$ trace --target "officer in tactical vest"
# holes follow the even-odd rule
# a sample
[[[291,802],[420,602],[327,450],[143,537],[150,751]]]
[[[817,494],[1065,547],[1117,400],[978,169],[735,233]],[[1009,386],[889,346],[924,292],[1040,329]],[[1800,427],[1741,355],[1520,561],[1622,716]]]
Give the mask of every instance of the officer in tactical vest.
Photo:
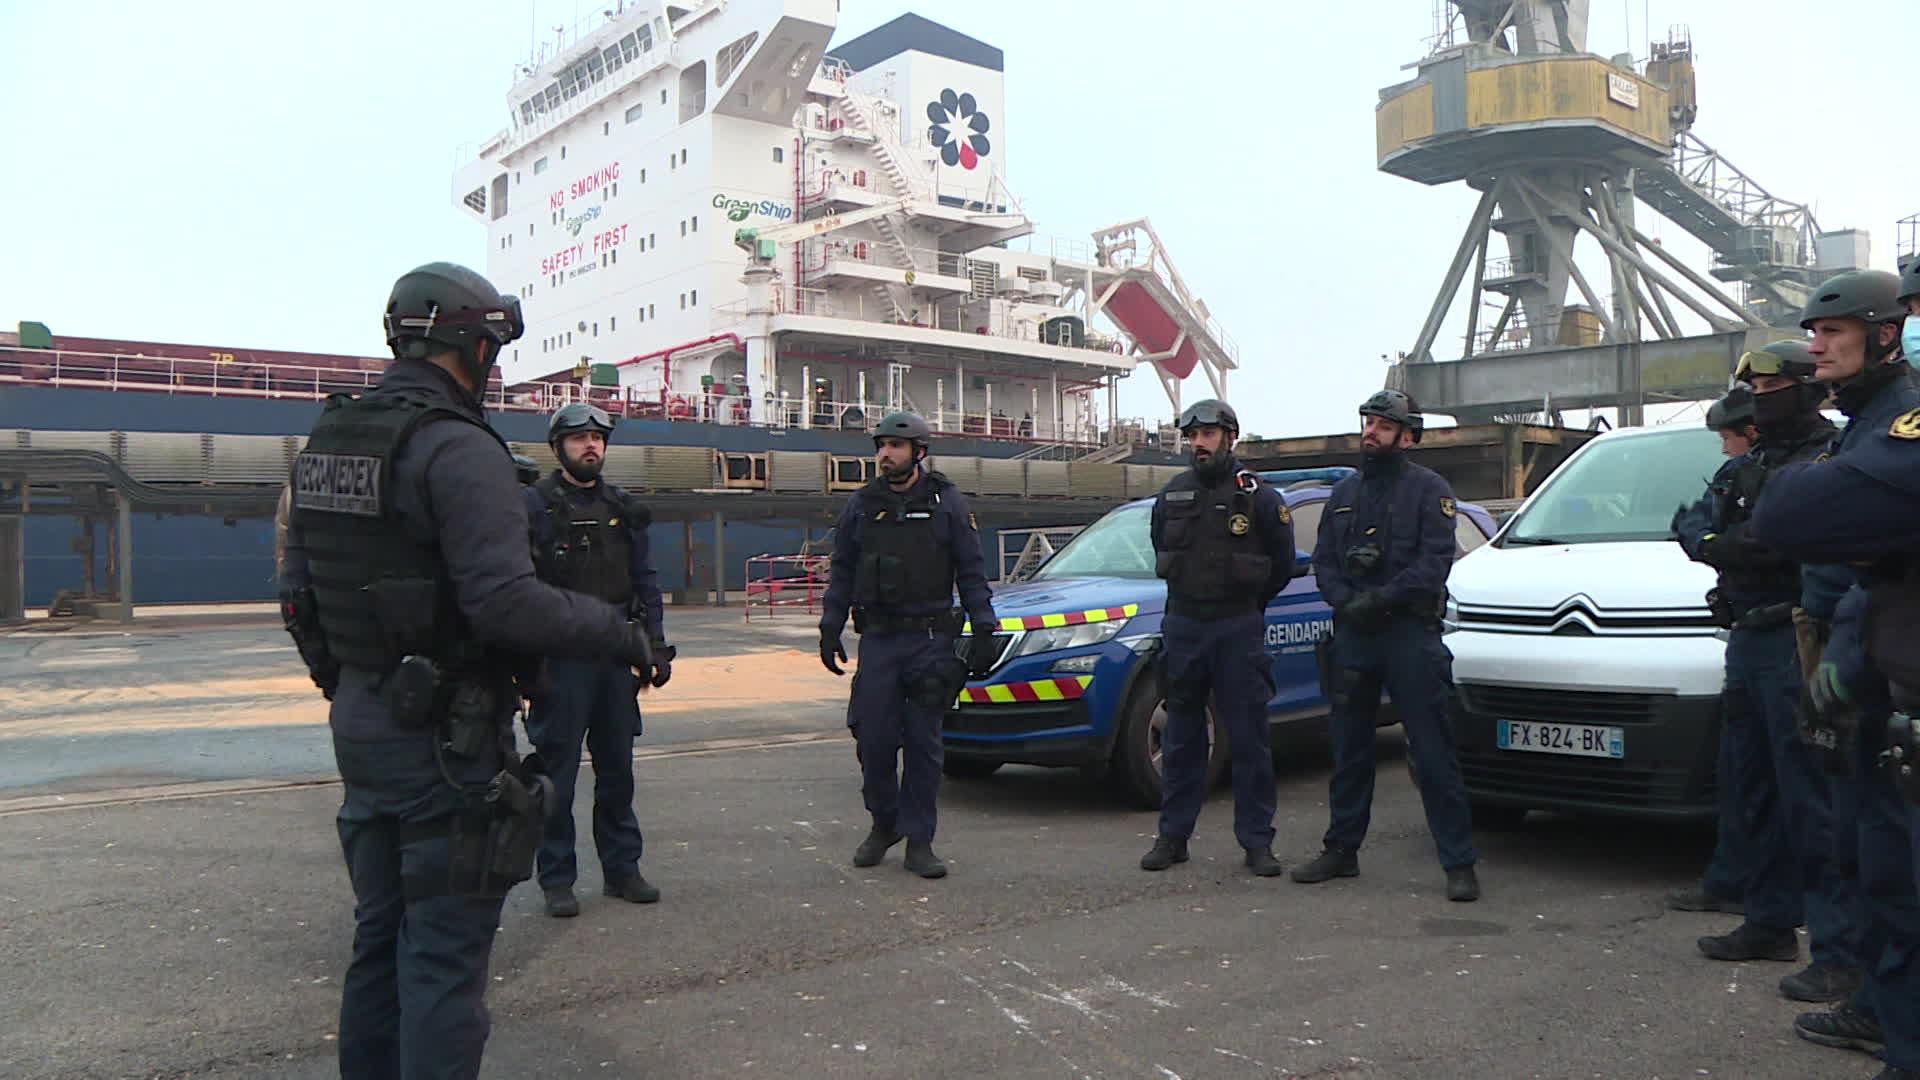
[[[1448,721],[1452,658],[1439,633],[1447,581],[1457,549],[1455,499],[1445,479],[1405,457],[1422,434],[1423,420],[1406,393],[1383,389],[1358,409],[1363,422],[1361,470],[1334,485],[1320,524],[1313,565],[1322,595],[1334,611],[1334,633],[1326,644],[1334,770],[1330,785],[1330,821],[1321,855],[1294,871],[1293,880],[1309,884],[1358,874],[1357,852],[1367,831],[1375,778],[1374,742],[1382,685],[1393,700],[1417,773],[1428,822],[1445,874],[1448,900],[1471,901],[1479,897],[1469,808]]]
[[[662,598],[650,556],[648,508],[600,476],[614,420],[593,404],[573,403],[552,414],[547,440],[560,466],[525,490],[536,569],[542,581],[619,606],[648,630],[654,663],[644,675],[612,660],[550,660],[527,717],[528,736],[553,776],[557,807],[548,820],[538,859],[538,876],[549,916],[573,917],[581,910],[572,887],[578,874],[572,808],[584,737],[594,772],[592,830],[607,895],[637,903],[654,903],[661,892],[639,872],[644,840],[634,811],[633,742],[642,729],[637,693],[667,684],[676,650],[664,641]]]
[[[1699,883],[1668,895],[1666,903],[1671,910],[1744,914],[1744,897],[1757,860],[1750,825],[1736,795],[1742,786],[1730,780],[1738,775],[1742,762],[1753,759],[1739,733],[1748,730],[1729,718],[1751,715],[1751,704],[1738,687],[1724,686],[1721,698],[1721,724],[1716,766],[1717,785],[1716,844]],[[1731,489],[1739,461],[1760,439],[1753,422],[1753,393],[1747,385],[1736,385],[1707,409],[1704,425],[1719,436],[1726,460],[1716,472],[1702,498],[1693,505],[1679,508],[1671,524],[1676,536],[1692,530],[1701,534],[1711,530],[1715,491]]]
[[[345,977],[338,1042],[343,1077],[471,1078],[477,1075],[490,1023],[484,1001],[490,951],[506,891],[529,876],[552,789],[535,755],[518,759],[510,723],[520,697],[514,678],[534,653],[597,658],[650,665],[649,635],[622,607],[539,583],[527,548],[525,511],[507,446],[487,425],[478,399],[501,349],[524,331],[518,304],[469,269],[437,262],[404,274],[394,285],[384,319],[395,362],[370,393],[331,396],[294,466],[282,599],[297,646],[331,700],[330,723],[345,796],[336,823],[355,895],[356,938]]]
[[[1234,830],[1250,872],[1263,878],[1281,875],[1283,868],[1272,852],[1276,798],[1267,706],[1277,690],[1265,645],[1266,607],[1293,576],[1295,549],[1290,515],[1279,493],[1239,465],[1232,448],[1240,429],[1236,413],[1224,402],[1208,398],[1189,407],[1178,417],[1179,430],[1191,445],[1192,467],[1169,482],[1156,497],[1150,521],[1157,575],[1167,581],[1167,604],[1162,626],[1162,674],[1167,717],[1162,746],[1162,806],[1156,839],[1139,863],[1144,870],[1159,871],[1188,859],[1188,844],[1204,799],[1209,760],[1207,705],[1210,692],[1230,757],[1235,801]]]
[[[943,765],[942,720],[970,673],[983,676],[995,665],[1000,647],[976,524],[965,497],[946,477],[925,467],[931,431],[924,420],[909,412],[887,415],[873,432],[879,476],[851,496],[837,523],[819,633],[822,665],[838,676],[847,657],[841,638],[850,613],[861,641],[848,714],[863,772],[863,797],[873,825],[852,858],[856,867],[876,866],[891,846],[906,839],[905,869],[924,878],[945,877],[947,866],[933,851],[937,796]],[[955,644],[965,621],[972,624],[964,662]],[[956,586],[964,613],[952,610]]]
[[[1707,598],[1718,623],[1727,630],[1722,789],[1723,813],[1730,809],[1754,856],[1744,894],[1745,921],[1729,934],[1699,938],[1699,950],[1711,959],[1792,961],[1798,957],[1798,925],[1808,926],[1813,963],[1780,983],[1786,996],[1811,1003],[1844,1000],[1858,984],[1856,898],[1833,853],[1831,780],[1797,736],[1796,709],[1803,682],[1793,612],[1805,609],[1809,577],[1796,562],[1752,539],[1752,510],[1770,475],[1796,461],[1811,461],[1831,442],[1836,430],[1819,412],[1827,396],[1804,342],[1783,340],[1744,355],[1734,377],[1749,393],[1760,441],[1721,469],[1701,501],[1676,519],[1675,533],[1688,556],[1717,570],[1718,582]]]
[[[1835,784],[1835,829],[1843,845],[1856,847],[1865,914],[1859,957],[1867,979],[1861,992],[1829,1012],[1803,1014],[1794,1021],[1797,1034],[1819,1044],[1882,1053],[1888,1066],[1882,1078],[1920,1077],[1920,897],[1916,897],[1913,806],[1902,797],[1899,773],[1888,772],[1920,699],[1920,543],[1920,390],[1902,353],[1902,321],[1920,283],[1911,270],[1905,281],[1882,271],[1856,271],[1834,276],[1816,288],[1802,315],[1818,375],[1850,422],[1829,453],[1811,463],[1786,467],[1769,479],[1753,517],[1755,539],[1800,560],[1853,564],[1858,582],[1838,606],[1829,641],[1802,697],[1804,739],[1843,761],[1847,774]]]

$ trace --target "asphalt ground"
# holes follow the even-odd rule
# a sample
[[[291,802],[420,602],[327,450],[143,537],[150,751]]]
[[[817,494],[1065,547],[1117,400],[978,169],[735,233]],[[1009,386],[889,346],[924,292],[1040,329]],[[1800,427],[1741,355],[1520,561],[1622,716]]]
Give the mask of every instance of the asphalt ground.
[[[661,904],[640,907],[605,898],[585,853],[579,919],[549,920],[529,885],[509,896],[494,954],[486,1077],[1741,1077],[1871,1077],[1876,1061],[1798,1041],[1774,984],[1793,964],[1717,964],[1696,955],[1694,938],[1731,928],[1734,918],[1665,912],[1660,898],[1698,873],[1711,836],[1656,825],[1536,816],[1518,830],[1478,833],[1483,900],[1450,905],[1394,731],[1381,735],[1383,766],[1360,878],[1308,887],[1244,874],[1225,791],[1208,804],[1190,863],[1156,875],[1137,870],[1155,820],[1077,773],[1018,768],[944,788],[939,846],[953,874],[930,883],[903,872],[897,847],[880,867],[856,871],[847,859],[866,829],[851,741],[843,728],[845,682],[819,670],[804,615],[748,624],[732,609],[675,611],[669,622],[687,660],[668,687],[649,696],[636,764],[647,876],[664,889]],[[0,643],[0,1077],[330,1077],[352,902],[331,821],[339,802],[320,704],[277,626],[253,621],[16,632]],[[1278,849],[1290,865],[1314,854],[1325,822],[1326,752],[1316,738],[1282,741]]]

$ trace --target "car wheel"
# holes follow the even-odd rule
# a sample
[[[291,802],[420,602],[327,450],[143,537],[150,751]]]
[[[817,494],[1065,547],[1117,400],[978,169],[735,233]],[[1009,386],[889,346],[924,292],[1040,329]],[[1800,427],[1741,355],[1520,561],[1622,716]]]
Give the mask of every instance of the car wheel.
[[[949,757],[944,759],[942,769],[946,776],[957,779],[983,779],[989,777],[999,770],[1004,763],[999,761],[967,758],[957,758]]]
[[[1526,807],[1475,801],[1470,801],[1469,806],[1473,827],[1491,830],[1507,830],[1521,827],[1528,812]]]
[[[1157,674],[1146,674],[1138,681],[1123,711],[1115,752],[1115,773],[1125,794],[1144,809],[1160,809],[1164,794],[1162,775],[1162,743],[1167,717],[1164,695]],[[1210,702],[1206,710],[1209,754],[1205,788],[1210,791],[1224,777],[1229,758],[1227,746],[1215,711]]]

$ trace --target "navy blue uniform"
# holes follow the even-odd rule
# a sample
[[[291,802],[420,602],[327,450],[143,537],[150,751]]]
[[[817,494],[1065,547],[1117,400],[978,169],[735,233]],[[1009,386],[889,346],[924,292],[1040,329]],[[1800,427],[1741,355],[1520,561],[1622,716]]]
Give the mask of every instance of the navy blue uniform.
[[[1337,614],[1332,644],[1331,729],[1334,769],[1330,784],[1330,824],[1323,842],[1328,850],[1358,851],[1368,829],[1375,778],[1375,733],[1382,685],[1391,697],[1417,770],[1428,823],[1443,867],[1451,869],[1475,864],[1470,812],[1447,717],[1452,686],[1451,657],[1439,634],[1439,615],[1457,549],[1455,503],[1449,484],[1433,471],[1398,456],[1366,463],[1366,470],[1336,483],[1320,523],[1313,565],[1321,593]],[[1355,625],[1340,614],[1359,594],[1375,593],[1390,612],[1378,625]],[[1379,547],[1378,566],[1357,578],[1351,568],[1353,551],[1372,545]]]
[[[861,636],[848,714],[863,772],[863,798],[875,826],[914,841],[930,842],[936,832],[938,791],[943,761],[941,721],[965,680],[955,650],[959,620],[950,617],[954,590],[975,632],[991,633],[996,624],[976,525],[965,495],[943,477],[921,468],[909,490],[895,494],[881,478],[851,495],[837,523],[820,628],[823,634],[837,641],[851,613]],[[882,552],[868,530],[909,530],[911,543]]]
[[[1269,738],[1268,705],[1276,690],[1271,658],[1265,650],[1265,608],[1291,578],[1296,553],[1290,516],[1281,495],[1230,457],[1219,483],[1208,486],[1191,469],[1158,493],[1151,514],[1151,535],[1162,577],[1169,579],[1168,607],[1161,626],[1167,718],[1162,745],[1163,798],[1158,835],[1183,840],[1192,835],[1203,802],[1209,755],[1205,705],[1210,691],[1230,756],[1235,803],[1234,833],[1242,848],[1257,852],[1271,849],[1276,802],[1274,770]],[[1234,578],[1236,562],[1244,573]]]
[[[592,832],[604,879],[612,888],[636,875],[643,852],[643,836],[634,810],[633,741],[641,732],[642,718],[636,699],[642,682],[631,667],[616,662],[560,659],[548,662],[539,697],[531,703],[526,722],[529,739],[546,763],[554,785],[558,810],[548,818],[537,862],[539,883],[543,890],[571,886],[577,878],[573,805],[584,743],[594,769]],[[615,517],[629,544],[627,575],[632,595],[630,609],[654,642],[664,642],[663,602],[652,560],[646,518],[638,513]],[[546,499],[538,485],[524,488],[532,546],[539,552],[555,542],[557,530]],[[550,480],[570,509],[584,511],[605,497],[623,503],[624,495],[603,480],[586,489],[568,483],[556,472]]]
[[[397,723],[381,692],[382,673],[349,666],[340,671],[329,717],[344,794],[336,825],[356,897],[354,950],[343,983],[339,1049],[342,1076],[358,1078],[470,1078],[477,1075],[490,1022],[484,999],[490,950],[505,896],[444,895],[451,854],[447,825],[457,802],[434,754],[435,736]],[[583,656],[617,655],[628,634],[624,612],[607,603],[553,589],[537,581],[526,542],[525,512],[509,456],[500,442],[477,424],[449,417],[425,421],[403,445],[392,464],[391,505],[408,534],[422,545],[438,547],[464,621],[484,642],[517,652]],[[479,404],[445,372],[422,361],[396,361],[373,393],[413,392],[443,398],[478,421]],[[307,542],[297,521],[288,530],[282,585],[299,590],[312,583]],[[455,780],[483,783],[501,767],[491,750],[474,759],[442,755]]]
[[[1721,467],[1702,502],[1676,520],[1676,536],[1690,557],[1719,571],[1719,608],[1730,627],[1726,652],[1720,793],[1724,835],[1738,833],[1749,861],[1743,896],[1747,921],[1754,926],[1782,931],[1807,925],[1814,962],[1858,970],[1860,906],[1852,860],[1837,860],[1833,821],[1834,785],[1797,734],[1796,709],[1802,688],[1800,655],[1792,611],[1824,603],[1819,594],[1834,567],[1813,574],[1752,537],[1753,505],[1777,471],[1818,455],[1835,435],[1824,420],[1792,441],[1767,441]]]
[[[1750,776],[1761,756],[1750,732],[1758,727],[1750,722],[1753,706],[1744,687],[1729,680],[1723,687],[1720,712],[1721,728],[1716,764],[1717,786],[1716,844],[1702,879],[1702,888],[1714,897],[1742,901],[1758,869],[1758,848],[1753,835],[1754,826],[1740,793],[1754,789],[1755,784],[1738,782],[1741,776]],[[1730,491],[1746,455],[1736,455],[1722,463],[1698,502],[1681,510],[1672,523],[1676,535],[1692,558],[1696,547],[1715,527],[1716,492]]]
[[[1828,458],[1784,469],[1764,488],[1752,525],[1758,539],[1799,559],[1857,564],[1861,582],[1840,603],[1825,657],[1840,669],[1858,711],[1859,729],[1853,743],[1850,779],[1837,788],[1836,831],[1854,816],[1860,879],[1867,915],[1860,954],[1869,982],[1855,1006],[1877,1017],[1887,1036],[1885,1059],[1890,1066],[1920,1071],[1920,899],[1915,896],[1915,815],[1877,764],[1892,703],[1887,677],[1869,654],[1866,623],[1876,602],[1898,596],[1897,582],[1920,552],[1920,391],[1904,371],[1887,380],[1861,402],[1845,388],[1837,397],[1850,422]]]

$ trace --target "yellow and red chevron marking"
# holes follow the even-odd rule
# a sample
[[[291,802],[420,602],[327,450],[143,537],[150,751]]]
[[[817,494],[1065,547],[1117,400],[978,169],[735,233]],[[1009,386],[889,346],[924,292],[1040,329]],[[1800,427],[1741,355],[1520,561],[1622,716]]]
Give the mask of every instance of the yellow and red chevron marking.
[[[1139,611],[1137,603],[1123,606],[1077,612],[1029,616],[1007,616],[999,619],[995,629],[1000,632],[1009,632],[1071,626],[1131,618]],[[971,633],[971,622],[963,625],[963,633]]]
[[[1088,675],[1015,683],[1005,683],[963,688],[958,699],[963,703],[1021,703],[1069,701],[1081,698],[1094,678]]]

